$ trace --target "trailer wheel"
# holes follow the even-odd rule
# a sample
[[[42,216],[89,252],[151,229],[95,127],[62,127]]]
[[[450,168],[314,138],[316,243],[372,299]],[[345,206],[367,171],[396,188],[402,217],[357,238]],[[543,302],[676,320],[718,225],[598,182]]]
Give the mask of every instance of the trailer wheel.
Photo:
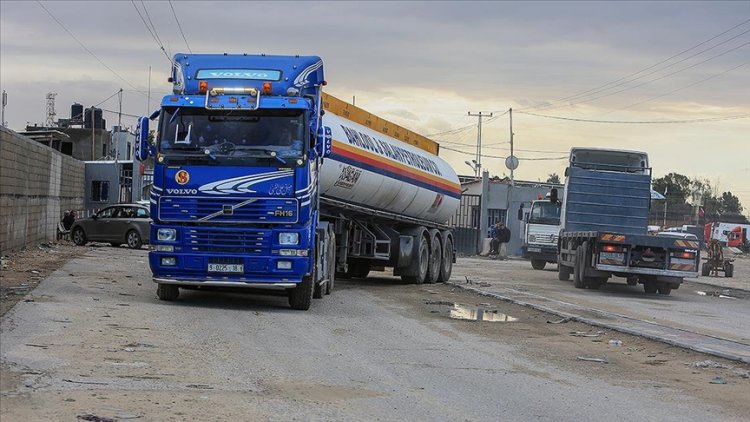
[[[450,279],[452,271],[452,266],[454,257],[453,254],[453,243],[451,237],[446,237],[446,242],[443,248],[443,256],[440,268],[440,273],[437,281],[443,283],[441,282],[446,282]]]
[[[427,275],[425,279],[425,283],[432,284],[438,281],[442,260],[442,250],[439,238],[437,234],[431,238],[429,248],[430,252],[429,257],[429,262]]]
[[[671,292],[672,288],[670,284],[663,282],[659,282],[657,285],[657,289],[659,294],[662,295],[669,295]]]
[[[645,293],[649,294],[653,294],[657,293],[658,289],[658,284],[654,281],[644,281],[643,285]]]
[[[701,275],[705,277],[710,275],[711,269],[708,263],[703,263],[701,270]]]
[[[308,310],[310,307],[312,299],[314,287],[313,277],[309,276],[305,276],[300,283],[298,283],[296,287],[289,290],[289,303],[291,308],[297,310]]]
[[[733,267],[734,267],[732,263],[726,263],[724,267],[725,277],[730,278],[734,277],[733,276]]]
[[[573,282],[575,287],[580,289],[585,288],[584,279],[584,270],[583,266],[585,261],[585,250],[587,246],[587,242],[583,242],[582,244],[578,246],[575,250],[575,258],[573,276]]]
[[[408,283],[417,284],[423,284],[427,276],[429,261],[429,248],[425,236],[419,236],[419,244],[417,257],[418,261],[416,264],[418,269],[418,274],[415,276],[402,276],[402,280]]]
[[[571,271],[570,268],[558,263],[558,279],[562,281],[568,281],[571,275]]]
[[[176,300],[179,296],[179,287],[176,285],[158,283],[157,288],[157,296],[160,300],[165,301],[172,301]]]
[[[546,261],[537,259],[532,259],[531,262],[532,268],[536,270],[542,270],[544,269],[546,265]]]

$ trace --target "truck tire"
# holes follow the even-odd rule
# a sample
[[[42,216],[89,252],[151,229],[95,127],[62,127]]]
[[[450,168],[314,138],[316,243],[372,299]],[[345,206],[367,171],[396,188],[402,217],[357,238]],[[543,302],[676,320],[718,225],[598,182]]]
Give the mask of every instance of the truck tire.
[[[701,275],[705,277],[710,275],[711,269],[708,263],[703,263],[701,270]]]
[[[419,242],[417,258],[417,262],[418,274],[414,276],[402,276],[402,280],[408,283],[415,284],[423,284],[427,276],[429,261],[429,249],[427,240],[425,236],[419,236]]]
[[[659,282],[657,285],[657,289],[659,294],[662,295],[669,295],[671,292],[672,288],[670,284],[668,283],[663,282]]]
[[[656,282],[654,281],[644,281],[643,284],[644,288],[644,292],[648,294],[656,294],[658,290],[658,286]]]
[[[157,288],[157,296],[160,300],[165,301],[172,301],[176,300],[179,296],[179,287],[176,285],[158,283]]]
[[[296,287],[289,290],[289,304],[292,309],[299,310],[308,310],[310,307],[312,299],[314,287],[313,276],[305,276],[300,283],[298,283]]]
[[[439,238],[439,232],[432,236],[429,247],[430,253],[429,259],[428,272],[424,282],[427,284],[432,284],[436,283],[439,277],[443,256],[441,244]]]
[[[724,268],[725,276],[725,277],[730,278],[734,277],[733,276],[733,267],[734,267],[732,263],[727,263]]]
[[[544,269],[546,265],[546,261],[537,259],[532,259],[531,262],[532,268],[536,270],[542,270]]]
[[[573,282],[575,287],[580,289],[585,288],[584,277],[583,275],[584,271],[583,267],[585,260],[585,248],[588,243],[584,242],[575,249],[575,258],[573,276]]]
[[[453,254],[453,243],[451,237],[447,236],[446,238],[446,242],[443,248],[443,256],[440,268],[440,273],[437,281],[441,283],[449,281],[452,271],[452,266],[454,257]]]
[[[558,279],[562,281],[566,281],[570,280],[571,272],[570,268],[558,263]]]

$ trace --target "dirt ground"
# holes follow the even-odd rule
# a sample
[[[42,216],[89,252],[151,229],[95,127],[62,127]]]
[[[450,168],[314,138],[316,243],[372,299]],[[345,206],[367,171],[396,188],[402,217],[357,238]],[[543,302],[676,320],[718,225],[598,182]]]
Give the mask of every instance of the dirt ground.
[[[400,289],[397,296],[385,290],[377,291],[386,299],[398,299],[405,304],[422,302],[417,314],[409,313],[428,322],[437,318],[443,319],[453,303],[476,306],[498,312],[519,319],[512,322],[484,322],[453,320],[463,330],[487,338],[489,348],[493,341],[513,344],[540,363],[540,368],[516,368],[531,374],[544,376],[543,366],[554,366],[587,376],[599,378],[619,386],[653,388],[664,391],[664,399],[675,393],[695,398],[696,402],[709,403],[726,411],[727,418],[750,414],[750,365],[722,359],[638,337],[573,322],[554,323],[562,320],[558,317],[517,305],[479,295],[448,285],[430,285],[409,291]],[[608,363],[579,360],[579,357],[605,359]],[[622,346],[610,345],[609,340],[620,340]],[[403,307],[409,312],[415,311],[413,307]]]
[[[56,243],[45,243],[28,247],[21,251],[2,256],[0,266],[0,316],[2,316],[51,273],[58,269],[70,259],[81,255],[87,251],[89,247],[77,247],[72,242],[62,241]]]

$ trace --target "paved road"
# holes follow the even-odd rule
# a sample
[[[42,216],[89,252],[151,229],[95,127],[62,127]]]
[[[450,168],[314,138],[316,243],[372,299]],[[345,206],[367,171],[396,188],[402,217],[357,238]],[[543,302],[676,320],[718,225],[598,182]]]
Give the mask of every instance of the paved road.
[[[750,318],[750,290],[725,290],[726,281],[735,289],[746,286],[750,289],[750,260],[736,260],[736,277],[729,280],[723,278],[705,277],[687,281],[669,296],[644,294],[642,286],[634,287],[625,285],[624,279],[616,278],[599,290],[575,289],[570,281],[558,281],[556,265],[549,265],[542,271],[533,270],[528,261],[520,260],[497,261],[484,258],[463,258],[455,268],[453,281],[461,281],[467,277],[476,284],[481,284],[480,289],[532,301],[549,303],[558,301],[578,308],[598,310],[696,333],[725,339],[741,344],[743,356],[750,348],[750,327],[747,323]],[[584,317],[593,316],[589,311],[569,310]]]
[[[380,420],[602,420],[693,420],[712,420],[719,414],[714,406],[685,397],[677,390],[656,385],[620,382],[603,374],[595,377],[531,360],[501,338],[484,337],[464,330],[458,320],[413,317],[415,305],[398,300],[398,293],[424,287],[400,285],[391,278],[367,282],[340,282],[338,290],[306,312],[290,311],[285,298],[231,293],[185,292],[177,303],[158,302],[146,265],[146,251],[95,247],[82,258],[74,259],[39,285],[27,302],[21,302],[1,319],[3,370],[1,420],[73,420],[81,414],[148,420]],[[679,294],[651,305],[684,301]],[[597,295],[626,295],[606,291],[586,296],[593,303]],[[690,294],[690,300],[710,300]],[[628,294],[627,301],[643,302]]]

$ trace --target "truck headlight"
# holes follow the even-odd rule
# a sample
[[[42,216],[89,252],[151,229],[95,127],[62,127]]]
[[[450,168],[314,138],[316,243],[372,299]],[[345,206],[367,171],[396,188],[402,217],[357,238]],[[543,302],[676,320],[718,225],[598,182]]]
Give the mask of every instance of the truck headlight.
[[[176,241],[176,231],[175,229],[167,228],[159,228],[157,232],[157,240],[160,241]]]
[[[297,245],[299,242],[299,234],[295,232],[294,233],[290,233],[282,232],[283,233],[279,233],[279,244],[282,245]]]

